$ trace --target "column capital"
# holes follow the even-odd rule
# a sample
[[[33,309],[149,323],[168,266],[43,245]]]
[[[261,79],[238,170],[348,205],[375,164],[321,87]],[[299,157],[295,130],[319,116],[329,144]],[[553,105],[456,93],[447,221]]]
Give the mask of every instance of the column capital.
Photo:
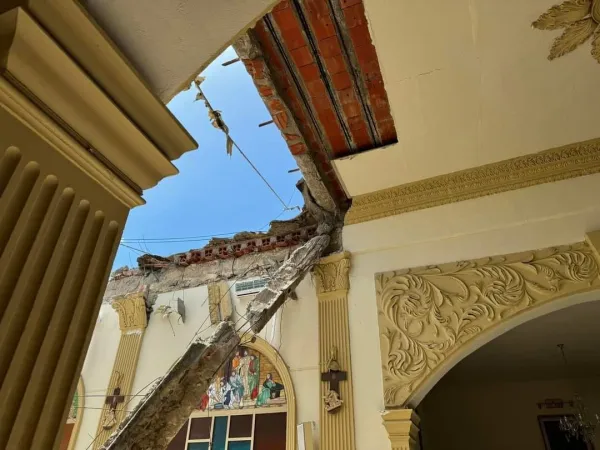
[[[112,301],[112,306],[119,315],[119,322],[120,328],[123,333],[141,331],[145,329],[147,325],[146,302],[145,297],[143,292],[138,292],[118,297]]]
[[[314,268],[313,272],[315,276],[317,295],[320,297],[332,293],[340,293],[344,294],[348,292],[349,286],[350,252],[341,252],[322,258]]]
[[[382,413],[383,423],[388,433],[389,438],[391,442],[392,450],[417,450],[420,448],[419,441],[419,425],[420,421],[419,417],[413,409],[398,409],[396,410],[387,410]]]

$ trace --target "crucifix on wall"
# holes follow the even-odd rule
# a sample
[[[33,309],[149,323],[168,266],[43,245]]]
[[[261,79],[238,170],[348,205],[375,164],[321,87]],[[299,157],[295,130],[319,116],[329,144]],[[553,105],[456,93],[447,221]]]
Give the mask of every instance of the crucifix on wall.
[[[321,381],[329,382],[329,389],[324,397],[323,397],[325,409],[330,413],[336,412],[341,408],[343,401],[340,396],[339,381],[347,381],[347,372],[342,371],[337,360],[337,348],[333,347],[328,363],[328,371],[321,374]]]
[[[106,430],[113,428],[117,423],[116,413],[118,405],[125,401],[125,397],[121,395],[121,391],[120,387],[114,387],[112,395],[107,396],[105,400],[105,405],[108,405],[108,408],[105,413],[102,427]]]

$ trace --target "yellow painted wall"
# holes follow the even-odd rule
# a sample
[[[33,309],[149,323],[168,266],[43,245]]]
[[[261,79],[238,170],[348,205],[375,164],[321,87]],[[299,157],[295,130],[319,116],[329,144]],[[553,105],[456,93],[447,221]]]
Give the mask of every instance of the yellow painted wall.
[[[573,380],[511,381],[507,382],[464,384],[453,383],[442,380],[430,393],[419,406],[423,444],[423,450],[546,450],[537,420],[539,415],[555,415],[568,410],[539,409],[536,403],[548,398],[572,399]],[[600,377],[574,380],[575,385],[592,411],[600,412]],[[600,438],[594,443],[599,449]]]

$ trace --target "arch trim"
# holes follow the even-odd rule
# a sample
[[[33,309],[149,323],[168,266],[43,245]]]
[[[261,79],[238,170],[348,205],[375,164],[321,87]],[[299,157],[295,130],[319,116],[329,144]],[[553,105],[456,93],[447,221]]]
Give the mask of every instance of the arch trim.
[[[83,379],[80,375],[76,391],[78,396],[78,410],[75,423],[68,445],[67,450],[73,450],[77,441],[78,436],[82,421],[82,416],[85,409],[85,389]]]
[[[585,241],[570,245],[472,260],[384,273],[376,275],[377,299],[385,404],[389,409],[416,405],[439,379],[456,363],[483,344],[523,322],[568,305],[572,295],[600,289],[599,266],[593,250]]]
[[[296,450],[296,401],[294,388],[289,368],[278,351],[265,340],[255,335],[251,341],[240,344],[256,351],[265,356],[278,372],[285,388],[286,401],[287,405],[286,430],[286,450]]]

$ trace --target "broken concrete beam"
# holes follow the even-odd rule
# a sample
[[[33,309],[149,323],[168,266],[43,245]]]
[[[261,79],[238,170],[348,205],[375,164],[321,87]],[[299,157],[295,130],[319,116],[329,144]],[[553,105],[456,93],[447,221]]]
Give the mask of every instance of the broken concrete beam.
[[[232,322],[222,322],[209,339],[193,341],[184,354],[172,367],[169,371],[144,398],[101,448],[105,450],[164,450],[183,425],[200,402],[202,396],[207,390],[217,372],[233,353],[234,349],[240,344],[240,338]]]
[[[246,314],[251,330],[258,334],[287,298],[295,289],[300,282],[319,260],[330,243],[329,234],[325,234],[314,237],[296,250],[292,254],[275,272],[266,286],[248,305]]]

